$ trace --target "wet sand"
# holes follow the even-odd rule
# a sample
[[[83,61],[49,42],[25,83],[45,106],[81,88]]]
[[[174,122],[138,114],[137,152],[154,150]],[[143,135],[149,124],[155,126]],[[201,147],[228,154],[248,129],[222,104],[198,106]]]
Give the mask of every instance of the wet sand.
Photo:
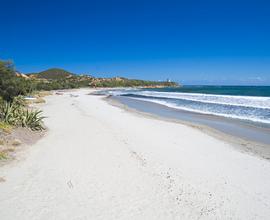
[[[246,145],[246,150],[258,154],[264,158],[270,159],[270,128],[265,126],[256,125],[251,123],[233,119],[218,116],[201,114],[187,111],[170,108],[166,106],[159,104],[130,98],[122,96],[110,96],[110,99],[117,101],[129,108],[140,112],[149,114],[160,117],[164,119],[169,119],[173,120],[193,126],[197,127],[204,128],[205,132],[209,132],[218,137],[245,147]]]

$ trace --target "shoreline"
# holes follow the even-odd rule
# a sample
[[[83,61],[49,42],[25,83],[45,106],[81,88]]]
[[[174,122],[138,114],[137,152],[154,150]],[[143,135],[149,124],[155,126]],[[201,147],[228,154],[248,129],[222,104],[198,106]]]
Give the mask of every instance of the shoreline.
[[[110,104],[118,107],[131,113],[136,114],[143,117],[147,117],[159,120],[176,123],[182,124],[205,133],[213,137],[223,141],[230,144],[234,147],[242,152],[246,153],[250,153],[258,156],[267,160],[270,160],[270,144],[265,144],[260,142],[249,140],[239,136],[230,134],[213,127],[195,121],[182,120],[177,118],[162,116],[155,113],[145,111],[136,109],[135,107],[131,107],[124,103],[120,100],[112,96],[104,96],[104,100]],[[149,103],[154,106],[160,106],[156,103]],[[162,108],[168,108],[163,106],[160,105]],[[144,103],[141,100],[137,102]],[[179,110],[175,111],[184,112]],[[202,114],[201,117],[205,117]],[[226,120],[228,119],[223,119]]]
[[[97,219],[226,219],[267,219],[270,214],[270,165],[269,161],[256,156],[238,151],[228,143],[214,137],[199,129],[182,124],[164,120],[158,120],[151,116],[145,117],[140,113],[133,114],[131,109],[127,111],[113,105],[103,96],[88,95],[95,89],[82,89],[76,90],[63,91],[61,95],[54,95],[46,97],[46,104],[41,106],[45,116],[45,124],[48,130],[45,136],[32,146],[22,152],[22,156],[16,162],[6,166],[0,167],[0,195],[1,217],[5,219]]]

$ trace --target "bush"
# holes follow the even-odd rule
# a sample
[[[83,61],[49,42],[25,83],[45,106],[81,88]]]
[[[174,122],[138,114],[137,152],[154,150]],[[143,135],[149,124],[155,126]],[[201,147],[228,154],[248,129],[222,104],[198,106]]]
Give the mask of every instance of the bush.
[[[34,110],[24,109],[20,117],[20,122],[22,127],[27,127],[31,129],[31,130],[38,131],[44,130],[44,128],[42,122],[42,121],[44,118],[42,115],[42,111],[40,110]]]
[[[26,107],[18,102],[18,99],[17,101],[9,102],[4,102],[0,109],[0,118],[3,123],[14,126],[27,127],[34,131],[39,131],[44,129],[42,122],[44,118],[41,114],[42,114],[42,111],[36,110],[30,110]]]
[[[26,95],[31,92],[33,91],[33,87],[31,81],[25,79],[21,77],[17,77],[15,72],[14,65],[10,62],[4,61],[0,61],[0,95],[4,100],[8,101],[12,101],[14,97],[21,95]]]

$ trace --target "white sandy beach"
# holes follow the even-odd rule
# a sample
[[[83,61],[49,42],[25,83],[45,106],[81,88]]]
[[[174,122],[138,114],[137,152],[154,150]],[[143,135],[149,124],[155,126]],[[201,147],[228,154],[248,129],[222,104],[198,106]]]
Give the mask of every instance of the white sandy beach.
[[[42,108],[46,117],[45,123],[49,130],[46,135],[37,143],[20,152],[17,160],[0,168],[0,175],[5,181],[0,182],[0,219],[5,220],[24,219],[22,220],[40,219],[142,219],[270,219],[270,161],[241,152],[232,146],[197,129],[176,123],[164,121],[135,114],[111,105],[98,96],[87,95],[90,90],[82,90],[65,92],[63,96],[57,95],[46,97],[47,103]],[[70,97],[70,94],[80,95],[77,97]]]

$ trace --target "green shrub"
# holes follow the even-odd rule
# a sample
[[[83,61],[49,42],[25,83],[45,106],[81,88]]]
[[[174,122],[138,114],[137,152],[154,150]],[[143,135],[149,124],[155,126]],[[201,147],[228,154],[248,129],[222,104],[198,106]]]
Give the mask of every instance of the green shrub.
[[[12,104],[13,102],[13,105],[17,106],[26,107],[27,105],[27,103],[24,97],[20,95],[21,96],[18,96],[14,97]]]
[[[1,105],[0,114],[1,121],[7,124],[12,125],[17,125],[18,117],[19,106],[16,106],[9,102],[5,102]]]
[[[42,122],[42,121],[44,118],[42,115],[42,111],[38,110],[34,110],[24,109],[23,112],[20,117],[20,122],[22,127],[27,127],[31,129],[31,130],[38,131],[44,130],[44,128]]]
[[[12,101],[14,97],[21,95],[26,95],[35,89],[33,88],[32,81],[30,80],[25,79],[16,75],[16,72],[12,62],[4,61],[0,61],[0,95],[4,100],[8,101]]]
[[[42,122],[44,118],[42,115],[42,111],[38,110],[30,110],[19,102],[18,103],[18,100],[11,103],[9,102],[4,102],[0,109],[0,118],[3,124],[4,123],[14,126],[27,127],[35,131],[44,129]]]

